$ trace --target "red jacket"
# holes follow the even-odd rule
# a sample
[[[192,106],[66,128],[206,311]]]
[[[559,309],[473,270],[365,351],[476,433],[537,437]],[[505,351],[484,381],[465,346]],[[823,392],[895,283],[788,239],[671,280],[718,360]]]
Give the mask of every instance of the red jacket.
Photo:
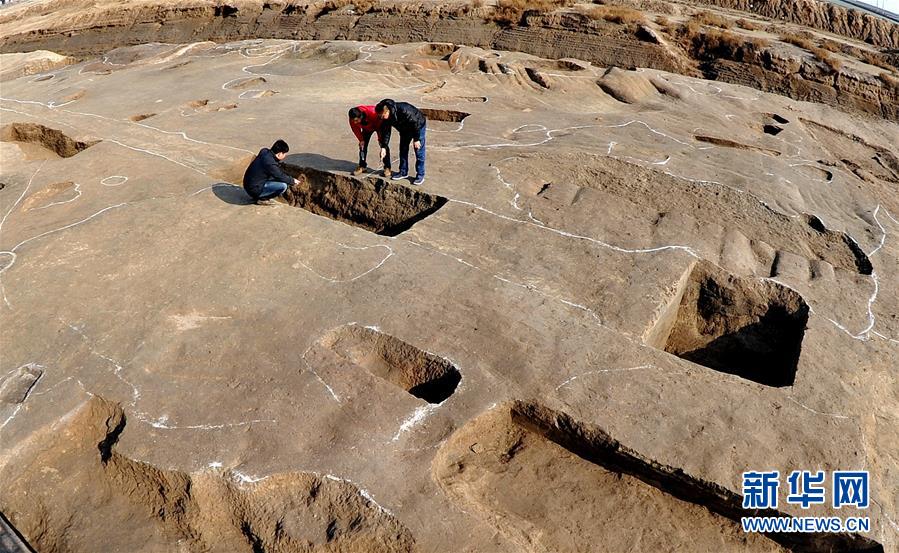
[[[374,105],[361,105],[356,107],[363,112],[362,124],[358,125],[354,123],[350,119],[350,125],[354,134],[360,142],[364,140],[363,132],[368,133],[377,132],[380,143],[381,135],[381,131],[382,119],[377,116]]]

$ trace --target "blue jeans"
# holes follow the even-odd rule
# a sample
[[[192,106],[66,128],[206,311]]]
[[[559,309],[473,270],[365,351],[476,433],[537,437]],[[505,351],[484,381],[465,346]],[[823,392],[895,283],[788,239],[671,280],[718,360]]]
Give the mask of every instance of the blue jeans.
[[[400,138],[399,165],[399,175],[408,175],[408,165],[409,149],[410,143],[414,140],[420,141],[421,145],[420,149],[416,150],[416,171],[418,177],[424,177],[425,173],[426,147],[426,126],[423,126],[417,136],[409,134],[401,134]]]
[[[257,200],[267,200],[278,196],[284,193],[288,189],[288,184],[278,181],[267,181],[264,185],[262,190]]]

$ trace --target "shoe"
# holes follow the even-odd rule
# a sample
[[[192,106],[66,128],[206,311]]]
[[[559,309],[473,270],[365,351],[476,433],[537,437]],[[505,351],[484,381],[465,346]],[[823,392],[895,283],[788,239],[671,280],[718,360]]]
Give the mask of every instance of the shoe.
[[[268,199],[262,200],[259,199],[255,200],[255,205],[264,206],[275,206],[277,202],[273,199]]]
[[[362,166],[357,166],[352,173],[354,176],[358,176],[362,174],[366,169],[366,167]]]
[[[408,179],[408,175],[394,174],[393,174],[391,178],[395,181],[398,180],[403,180]]]
[[[391,178],[392,173],[391,169],[387,168],[386,167],[383,171],[383,176],[386,178]]]
[[[420,176],[416,176],[412,183],[413,185],[417,185],[418,186],[422,185],[424,181],[424,176],[422,175],[418,175]]]

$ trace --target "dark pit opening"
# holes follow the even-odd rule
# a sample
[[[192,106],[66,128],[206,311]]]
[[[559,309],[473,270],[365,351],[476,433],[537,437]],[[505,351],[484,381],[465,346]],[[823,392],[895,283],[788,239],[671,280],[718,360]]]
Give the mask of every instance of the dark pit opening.
[[[789,386],[794,382],[809,311],[808,305],[797,292],[774,282],[734,276],[704,260],[695,265],[680,285],[678,293],[647,336],[648,344],[695,363],[770,386]]]
[[[826,227],[823,222],[820,218],[814,215],[808,214],[803,214],[804,217],[808,225],[814,230],[820,233],[826,233],[827,231]]]
[[[65,158],[71,157],[100,142],[99,140],[86,142],[73,139],[59,130],[32,123],[12,123],[0,128],[0,141],[33,144],[49,151],[50,154]]]
[[[546,77],[536,69],[527,67],[525,69],[526,74],[530,80],[542,88],[550,88],[550,84]]]
[[[227,5],[223,5],[214,7],[214,17],[236,17],[239,11],[237,7]]]
[[[780,124],[788,124],[789,120],[777,114],[769,114],[769,116],[776,122]]]
[[[431,108],[422,108],[421,111],[429,121],[461,122],[471,114],[469,113],[456,110],[451,110]]]
[[[301,185],[291,185],[284,195],[287,204],[385,236],[396,236],[437,211],[447,202],[446,198],[379,178],[358,179],[313,168],[292,165],[288,162],[284,164],[285,172],[301,181]]]
[[[776,125],[770,124],[765,124],[763,128],[764,133],[775,136],[782,132],[783,128]]]
[[[399,339],[371,328],[350,325],[336,329],[323,338],[320,343],[351,363],[425,401],[432,404],[442,403],[454,393],[461,379],[461,373],[450,361],[427,352]]]

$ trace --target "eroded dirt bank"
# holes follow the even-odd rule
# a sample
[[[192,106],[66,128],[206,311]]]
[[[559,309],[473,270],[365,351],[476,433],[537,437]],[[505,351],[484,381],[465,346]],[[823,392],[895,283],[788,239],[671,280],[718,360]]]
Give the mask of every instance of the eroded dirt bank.
[[[837,67],[844,62],[815,57],[782,43],[778,34],[773,41],[746,32],[735,34],[711,25],[696,36],[689,36],[663,14],[673,14],[676,20],[697,10],[676,4],[648,4],[648,10],[598,13],[583,5],[563,9],[495,10],[492,6],[476,8],[465,3],[406,4],[402,3],[284,3],[234,2],[224,5],[207,1],[167,5],[118,3],[102,4],[67,1],[8,10],[0,19],[3,36],[0,52],[16,52],[43,49],[78,57],[98,55],[117,47],[153,42],[184,43],[205,39],[222,42],[251,38],[378,41],[390,44],[434,41],[521,52],[552,59],[577,58],[605,67],[644,67],[739,84],[801,100],[827,104],[895,120],[899,119],[899,79],[889,70],[882,74]],[[734,0],[725,6],[840,34],[881,47],[894,47],[899,41],[899,27],[866,14],[809,1],[789,6],[774,2],[752,5]]]

